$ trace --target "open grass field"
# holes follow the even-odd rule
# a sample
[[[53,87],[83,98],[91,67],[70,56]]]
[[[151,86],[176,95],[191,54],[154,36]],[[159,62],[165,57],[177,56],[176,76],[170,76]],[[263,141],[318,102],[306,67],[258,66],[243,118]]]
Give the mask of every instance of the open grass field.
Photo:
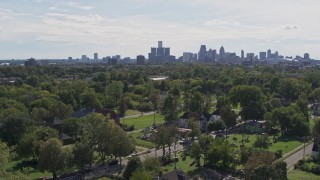
[[[142,116],[138,117],[125,119],[126,120],[121,119],[121,123],[122,123],[129,126],[134,125],[136,131],[137,130],[142,129],[149,126],[152,126],[154,121],[154,116],[153,114],[151,115]],[[163,124],[164,122],[164,116],[157,113],[155,117],[155,120],[156,124]]]
[[[319,180],[320,178],[320,176],[319,175],[315,175],[315,174],[299,170],[293,170],[288,173],[288,179],[291,180]]]
[[[268,147],[270,151],[275,152],[278,150],[282,150],[283,154],[283,155],[293,150],[303,144],[304,143],[297,140],[293,140],[287,139],[289,140],[280,140],[276,143],[272,143],[272,145]],[[249,138],[249,142],[246,142],[244,143],[246,147],[252,147],[252,145],[256,139],[256,135],[250,135],[232,134],[234,135],[230,135],[228,139],[229,142],[232,143],[236,144],[237,147],[240,147],[241,141],[243,138],[248,136]],[[237,141],[233,141],[234,136],[235,137],[237,138]],[[270,138],[270,143],[272,140],[270,136]]]
[[[179,160],[176,165],[178,169],[182,169],[185,172],[190,175],[194,175],[199,173],[199,171],[196,165],[190,166],[190,165],[193,161],[193,159],[188,156],[187,156],[185,161],[182,161],[182,159],[180,155],[179,156],[177,155],[179,158]],[[164,173],[165,173],[173,171],[175,166],[175,163],[171,163],[167,165],[163,167],[162,166],[163,172]]]

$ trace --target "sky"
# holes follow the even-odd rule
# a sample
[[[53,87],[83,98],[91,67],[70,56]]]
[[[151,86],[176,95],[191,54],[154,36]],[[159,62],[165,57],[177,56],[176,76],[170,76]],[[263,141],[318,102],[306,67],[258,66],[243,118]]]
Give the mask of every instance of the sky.
[[[71,57],[78,58],[85,54],[92,58],[95,52],[99,53],[99,57],[110,56],[119,54],[123,57],[130,57],[134,58],[138,55],[147,55],[150,51],[150,47],[157,46],[157,41],[162,40],[165,47],[171,47],[171,54],[179,57],[184,52],[190,52],[197,53],[203,43],[208,48],[219,49],[222,45],[227,52],[234,52],[239,55],[242,49],[246,52],[252,52],[256,53],[270,49],[274,52],[278,50],[281,55],[288,56],[302,55],[306,52],[310,53],[311,58],[320,59],[320,30],[319,15],[320,0],[314,0],[0,0],[0,59],[24,59],[32,57],[37,59],[46,58],[50,59]]]

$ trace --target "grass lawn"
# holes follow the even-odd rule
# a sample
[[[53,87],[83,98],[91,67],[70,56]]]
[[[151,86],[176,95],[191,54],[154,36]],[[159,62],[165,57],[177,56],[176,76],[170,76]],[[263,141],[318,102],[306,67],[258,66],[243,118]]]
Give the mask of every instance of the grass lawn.
[[[142,135],[144,133],[140,132],[137,132],[133,133],[129,133],[128,135],[133,137],[135,139],[137,147],[138,146],[140,146],[146,148],[152,148],[154,146],[152,142],[142,140],[137,138],[138,137]]]
[[[272,143],[272,146],[269,147],[269,150],[273,152],[275,152],[278,150],[282,150],[283,154],[283,155],[293,150],[303,144],[304,143],[296,140],[280,140],[276,143]],[[246,142],[244,143],[246,147],[252,147],[252,145],[256,139],[256,135],[246,135],[244,136],[240,134],[234,134],[229,136],[228,141],[235,144],[239,147],[240,147],[241,141],[243,137],[249,136],[249,141],[251,142]],[[233,137],[237,137],[237,141],[233,141]],[[272,141],[272,137],[270,137],[271,142]]]
[[[193,176],[200,173],[196,165],[190,166],[190,165],[193,161],[193,159],[188,156],[187,156],[185,161],[182,161],[182,158],[179,153],[179,156],[177,155],[179,157],[179,161],[177,162],[176,167],[179,169],[181,169],[189,175]],[[170,172],[174,170],[175,164],[176,163],[171,163],[163,167],[162,166],[164,174]],[[174,158],[174,155],[173,156]]]
[[[319,175],[315,175],[315,174],[299,170],[293,170],[288,173],[288,179],[291,180],[319,180],[320,178],[320,176]]]
[[[135,130],[143,129],[144,128],[150,126],[152,126],[154,121],[154,115],[152,114],[153,115],[139,116],[141,117],[132,118],[124,119],[126,120],[121,119],[121,123],[125,123],[124,124],[129,126],[134,125]],[[155,117],[155,120],[156,124],[163,124],[164,122],[164,116],[157,113]]]
[[[41,177],[52,177],[52,173],[48,172],[43,172],[39,171],[37,166],[33,165],[27,165],[23,164],[23,159],[17,159],[19,160],[14,160],[9,162],[8,169],[13,169],[15,171],[21,171],[22,173],[22,168],[25,167],[31,167],[35,170],[34,171],[27,175],[28,179],[33,179],[31,180],[39,179]],[[1,176],[0,178],[1,180]]]

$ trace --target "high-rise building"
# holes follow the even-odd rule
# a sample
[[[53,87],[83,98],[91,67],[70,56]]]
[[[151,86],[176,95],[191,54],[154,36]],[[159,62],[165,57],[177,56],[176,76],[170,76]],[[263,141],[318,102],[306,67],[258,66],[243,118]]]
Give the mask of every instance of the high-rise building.
[[[200,50],[198,54],[198,60],[200,61],[204,61],[206,57],[207,54],[206,45],[201,45]]]
[[[162,41],[158,41],[158,46],[157,48],[153,47],[152,46],[151,51],[148,56],[150,64],[151,63],[156,63],[171,62],[175,61],[175,56],[171,56],[170,53],[170,48],[168,47],[163,47],[163,45]]]
[[[137,64],[140,65],[144,65],[145,63],[145,56],[141,55],[138,55],[137,58]]]
[[[83,61],[87,61],[88,59],[86,55],[82,55],[81,60]]]
[[[254,60],[255,58],[255,57],[254,53],[247,53],[246,56],[247,59],[250,60]]]
[[[219,62],[223,62],[223,61],[225,57],[225,50],[223,46],[221,46],[219,53]]]
[[[111,59],[117,59],[117,61],[120,61],[121,60],[121,56],[120,55],[116,55],[111,57],[113,58]]]
[[[215,62],[216,58],[216,50],[209,49],[209,51],[207,53],[207,61],[211,62]]]
[[[244,50],[242,50],[241,53],[241,59],[244,59]]]
[[[192,61],[193,59],[194,54],[190,52],[184,52],[183,55],[183,62],[188,62],[188,63]]]
[[[110,58],[112,59],[108,59],[108,65],[117,65],[117,61],[119,61],[115,58]]]
[[[260,52],[259,55],[260,60],[263,61],[267,60],[267,53],[265,52]]]
[[[98,53],[94,53],[94,60],[98,60]]]
[[[307,53],[304,54],[304,59],[310,59],[310,55]]]
[[[267,52],[267,58],[270,59],[272,54],[271,50],[269,49]]]

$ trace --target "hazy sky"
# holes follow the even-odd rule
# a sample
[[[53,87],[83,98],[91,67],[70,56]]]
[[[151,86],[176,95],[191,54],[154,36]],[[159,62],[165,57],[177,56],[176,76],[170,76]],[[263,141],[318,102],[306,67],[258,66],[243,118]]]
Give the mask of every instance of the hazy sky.
[[[320,0],[0,0],[0,59],[25,58],[66,58],[70,56],[77,58],[84,54],[93,57],[93,52],[98,52],[100,57],[119,54],[134,57],[139,54],[147,55],[151,46],[156,46],[158,40],[164,41],[164,46],[170,46],[172,54],[179,56],[184,52],[198,52],[201,44],[205,44],[209,48],[218,49],[222,44],[226,51],[240,53],[241,49],[245,49],[245,53],[264,51],[268,49],[277,50],[283,55],[301,55],[308,51],[311,57],[320,59],[320,17],[319,10]]]

